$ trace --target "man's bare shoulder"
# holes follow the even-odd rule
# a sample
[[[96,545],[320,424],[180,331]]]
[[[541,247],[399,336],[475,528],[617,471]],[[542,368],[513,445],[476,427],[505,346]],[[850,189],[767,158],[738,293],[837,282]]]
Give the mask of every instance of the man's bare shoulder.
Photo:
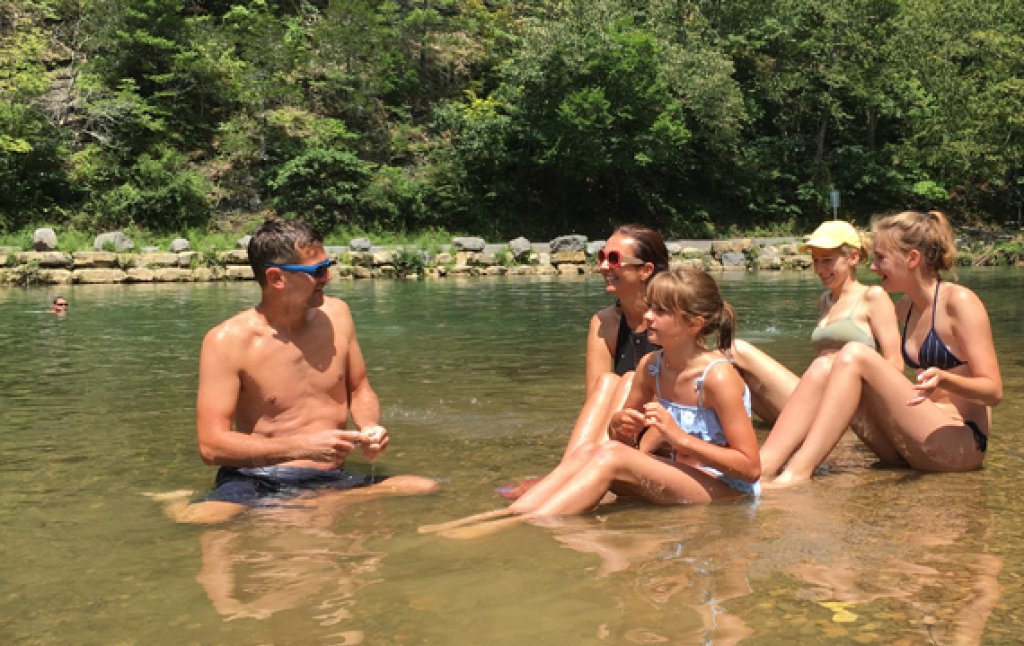
[[[240,312],[212,328],[208,331],[204,339],[204,348],[216,349],[222,351],[229,351],[233,348],[247,345],[250,340],[259,335],[259,331],[263,323],[261,318],[253,307]]]
[[[346,301],[336,297],[324,295],[324,299],[322,309],[333,312],[334,311],[349,313],[350,309]]]
[[[325,296],[323,303],[319,309],[325,313],[335,325],[341,324],[346,325],[352,325],[352,316],[351,311],[348,305],[344,300],[335,297]]]

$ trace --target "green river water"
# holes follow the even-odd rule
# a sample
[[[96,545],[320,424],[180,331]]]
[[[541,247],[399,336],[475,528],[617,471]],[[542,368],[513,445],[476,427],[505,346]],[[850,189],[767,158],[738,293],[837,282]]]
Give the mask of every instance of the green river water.
[[[872,468],[870,457],[851,440],[842,443],[830,473],[797,490],[767,493],[760,501],[700,507],[612,506],[544,528],[524,524],[472,542],[418,535],[416,527],[504,505],[494,487],[548,471],[558,460],[583,396],[584,338],[590,314],[608,301],[599,278],[332,282],[327,291],[349,301],[393,445],[374,467],[377,473],[414,473],[440,479],[443,491],[430,497],[373,500],[335,509],[259,511],[216,528],[175,525],[144,492],[209,489],[215,470],[200,463],[193,435],[198,348],[205,330],[258,299],[256,283],[183,284],[0,289],[0,644],[730,644],[906,644],[1017,643],[1024,632],[1024,496],[1019,495],[1022,464],[1024,273],[1008,269],[962,272],[959,279],[979,292],[990,310],[1006,395],[996,412],[986,467],[977,473],[928,475]],[[818,280],[809,274],[721,275],[722,290],[738,309],[741,334],[798,371],[807,365]],[[67,295],[71,313],[62,320],[44,312],[57,292]],[[349,468],[367,473],[369,466],[356,457]]]

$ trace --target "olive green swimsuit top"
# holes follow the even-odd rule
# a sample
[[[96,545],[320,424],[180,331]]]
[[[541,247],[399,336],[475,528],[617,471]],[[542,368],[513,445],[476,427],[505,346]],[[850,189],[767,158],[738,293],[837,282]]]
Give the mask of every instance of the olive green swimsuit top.
[[[816,351],[820,352],[826,349],[840,348],[848,342],[855,342],[864,344],[872,348],[877,349],[876,341],[871,333],[853,320],[853,316],[862,303],[867,291],[865,288],[860,299],[850,311],[848,315],[838,320],[823,326],[819,326],[814,329],[811,336],[811,342]]]

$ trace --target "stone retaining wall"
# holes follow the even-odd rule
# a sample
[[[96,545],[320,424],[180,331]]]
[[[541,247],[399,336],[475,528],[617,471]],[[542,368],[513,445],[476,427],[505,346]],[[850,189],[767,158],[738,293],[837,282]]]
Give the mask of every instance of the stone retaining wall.
[[[254,279],[244,248],[210,254],[193,251],[132,253],[105,251],[84,251],[69,253],[54,251],[26,252],[0,252],[0,285],[182,282],[197,282]],[[354,251],[348,247],[326,247],[329,256],[338,263],[331,271],[335,277],[345,279],[444,277],[451,276],[556,275],[579,275],[598,271],[592,255],[603,245],[603,241],[588,242],[583,249],[551,252],[549,244],[534,244],[512,251],[509,245],[483,245],[479,251],[458,250],[458,244],[432,257],[423,250],[372,247],[367,251]],[[672,261],[711,271],[760,271],[803,270],[811,267],[811,255],[800,253],[797,239],[743,239],[714,241],[671,241],[667,243]]]

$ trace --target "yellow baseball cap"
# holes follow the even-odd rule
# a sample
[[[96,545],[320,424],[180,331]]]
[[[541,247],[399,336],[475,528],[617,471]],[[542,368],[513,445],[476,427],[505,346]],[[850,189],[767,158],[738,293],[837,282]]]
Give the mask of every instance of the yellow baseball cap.
[[[800,247],[800,251],[805,251],[809,248],[830,249],[838,248],[844,245],[849,245],[858,249],[862,248],[863,244],[860,236],[854,227],[845,221],[835,220],[823,222],[811,235],[805,237],[804,243]]]

